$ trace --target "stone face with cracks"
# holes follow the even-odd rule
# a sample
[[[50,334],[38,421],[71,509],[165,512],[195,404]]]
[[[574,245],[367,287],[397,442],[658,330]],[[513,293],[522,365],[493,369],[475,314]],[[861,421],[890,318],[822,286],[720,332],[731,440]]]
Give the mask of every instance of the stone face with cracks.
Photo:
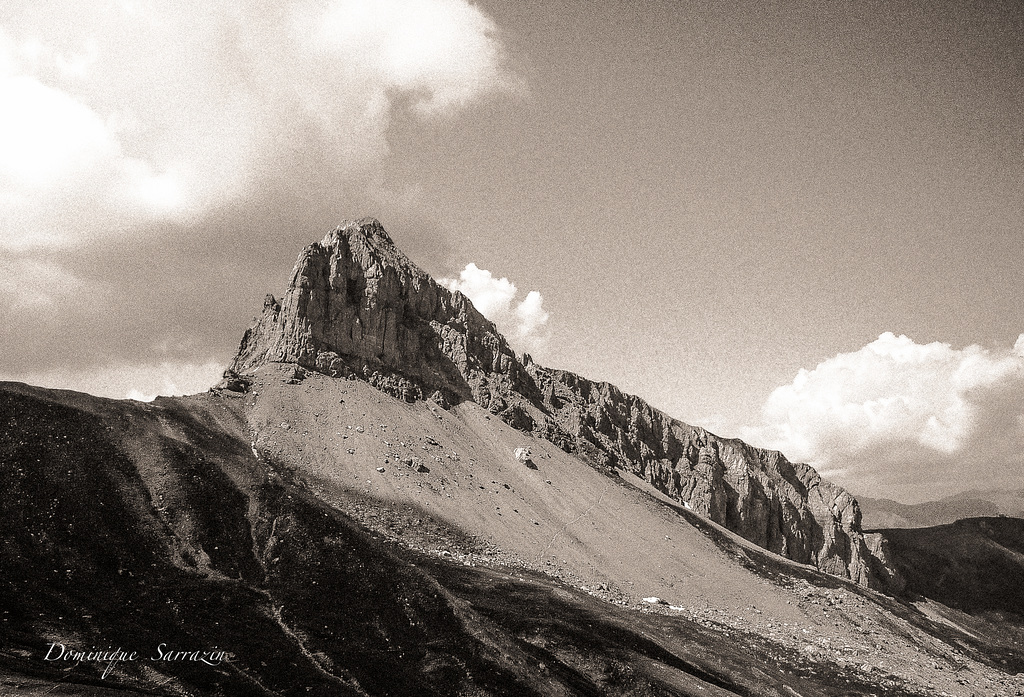
[[[759,449],[735,439],[725,439],[676,420],[609,384],[590,381],[572,373],[540,367],[527,355],[517,355],[504,338],[462,293],[441,287],[398,250],[378,221],[367,219],[341,226],[301,252],[282,300],[267,296],[262,314],[245,335],[228,373],[234,379],[268,362],[289,362],[336,377],[356,376],[397,397],[412,400],[430,397],[444,404],[471,399],[516,428],[544,438],[602,468],[622,468],[646,480],[658,490],[765,549],[864,585],[886,588],[891,580],[884,554],[872,554],[864,540],[857,501],[842,488],[825,481],[809,466],[789,462],[781,453]]]
[[[384,390],[407,398],[426,397],[436,391],[445,400],[475,399],[487,406],[492,393],[482,385],[495,385],[499,391],[521,391],[529,379],[506,340],[463,294],[442,288],[397,249],[379,222],[371,219],[343,225],[303,251],[297,261],[287,290],[281,302],[268,295],[262,315],[246,333],[230,370],[242,374],[267,362],[291,362],[334,376],[356,374],[369,378]]]

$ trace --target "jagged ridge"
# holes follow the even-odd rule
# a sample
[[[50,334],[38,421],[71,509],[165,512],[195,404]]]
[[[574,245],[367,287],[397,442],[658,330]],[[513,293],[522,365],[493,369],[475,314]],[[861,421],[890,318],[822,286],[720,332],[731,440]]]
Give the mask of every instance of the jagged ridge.
[[[590,381],[570,372],[540,367],[527,355],[517,356],[493,323],[482,316],[462,293],[442,287],[398,250],[378,220],[367,219],[342,225],[301,252],[282,301],[268,295],[262,314],[244,336],[227,376],[232,381],[268,362],[290,362],[336,377],[358,375],[390,394],[409,400],[431,397],[442,403],[472,399],[520,430],[529,431],[601,467],[625,469],[645,479],[661,491],[766,549],[865,585],[880,586],[892,582],[886,564],[871,554],[862,532],[858,503],[845,489],[825,481],[808,465],[790,463],[781,453],[759,449],[735,439],[725,439],[672,418],[609,384]]]
[[[282,302],[268,294],[261,317],[245,334],[229,371],[242,374],[268,362],[290,362],[334,376],[362,375],[384,390],[409,400],[431,395],[442,401],[472,399],[480,402],[489,392],[485,385],[495,385],[501,390],[524,394],[530,378],[505,339],[463,294],[443,288],[399,251],[378,221],[367,219],[339,227],[301,252]]]

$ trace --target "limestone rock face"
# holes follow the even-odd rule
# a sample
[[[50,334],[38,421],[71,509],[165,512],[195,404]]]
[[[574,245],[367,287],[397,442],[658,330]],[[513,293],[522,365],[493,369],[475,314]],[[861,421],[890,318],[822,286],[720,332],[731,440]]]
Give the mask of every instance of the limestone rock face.
[[[336,377],[360,376],[386,392],[410,400],[430,397],[443,403],[473,400],[516,428],[546,439],[606,470],[624,469],[644,479],[660,491],[765,549],[862,584],[883,587],[890,581],[887,561],[871,554],[862,533],[858,503],[845,490],[825,481],[808,465],[790,463],[781,453],[763,450],[679,422],[608,383],[593,382],[569,372],[542,368],[528,355],[517,356],[492,323],[482,316],[464,295],[444,289],[400,252],[377,220],[369,219],[342,225],[301,252],[282,300],[267,296],[261,318],[246,332],[227,377],[233,380],[268,362],[289,362]]]
[[[810,465],[790,463],[781,453],[755,448],[739,440],[720,438],[698,427],[689,426],[658,411],[639,398],[624,393],[608,383],[596,383],[566,371],[550,370],[532,364],[528,369],[544,399],[542,407],[559,429],[570,434],[576,451],[588,454],[602,466],[626,469],[664,493],[767,550],[865,585],[889,587],[872,565],[873,559],[861,529],[859,505],[845,489],[823,480]]]
[[[282,301],[268,295],[259,321],[247,331],[229,372],[242,374],[267,362],[290,362],[334,376],[361,375],[385,391],[408,399],[423,398],[437,391],[439,400],[473,399],[486,405],[491,398],[486,383],[507,391],[521,390],[528,378],[512,350],[490,321],[486,320],[463,294],[442,288],[398,250],[378,220],[368,219],[339,227],[301,253]]]
[[[873,577],[877,580],[877,585],[892,593],[901,593],[907,588],[907,581],[893,562],[889,542],[881,533],[866,533],[865,540],[871,556],[869,560]]]

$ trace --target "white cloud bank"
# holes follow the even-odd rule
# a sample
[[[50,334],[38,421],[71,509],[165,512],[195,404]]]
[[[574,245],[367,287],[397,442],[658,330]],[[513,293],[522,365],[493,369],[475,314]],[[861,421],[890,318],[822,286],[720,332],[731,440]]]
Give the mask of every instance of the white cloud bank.
[[[204,363],[174,362],[170,361],[143,365],[117,364],[75,371],[60,369],[40,373],[17,375],[0,375],[0,381],[17,381],[36,386],[75,390],[98,396],[119,399],[127,398],[142,401],[151,401],[157,396],[171,396],[193,394],[205,391],[219,381],[224,369],[224,362],[211,360]]]
[[[497,326],[499,330],[517,346],[528,351],[542,350],[547,341],[546,324],[550,315],[544,310],[542,295],[537,291],[529,291],[521,301],[517,302],[518,288],[506,278],[495,278],[489,270],[481,269],[470,262],[460,273],[459,279],[442,278],[439,282],[451,290],[463,292],[480,312]]]
[[[204,0],[127,0],[83,3],[76,0],[16,0],[0,22],[0,251],[61,247],[118,234],[155,220],[186,220],[229,198],[244,196],[261,178],[278,176],[284,164],[308,168],[323,179],[366,165],[387,152],[386,129],[397,104],[408,104],[426,119],[446,114],[490,92],[515,87],[515,79],[503,68],[503,50],[494,23],[468,0],[304,0],[284,4],[245,0],[227,3]]]
[[[885,333],[862,349],[830,358],[811,370],[802,369],[791,384],[777,388],[763,405],[763,426],[745,430],[743,437],[755,443],[783,451],[790,459],[812,463],[826,476],[861,494],[908,501],[932,498],[969,489],[1024,485],[1024,333],[1012,348],[990,349],[974,344],[958,350],[945,343],[918,344],[907,337]]]

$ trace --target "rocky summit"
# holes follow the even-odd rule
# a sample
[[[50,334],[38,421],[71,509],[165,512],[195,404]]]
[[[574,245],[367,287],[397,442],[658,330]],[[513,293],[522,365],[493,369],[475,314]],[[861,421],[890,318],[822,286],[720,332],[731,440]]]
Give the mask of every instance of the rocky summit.
[[[294,363],[335,377],[359,374],[387,393],[410,400],[432,395],[441,402],[489,399],[491,393],[521,394],[531,382],[522,364],[493,324],[481,315],[464,295],[447,291],[410,261],[394,244],[378,220],[369,219],[343,225],[301,252],[282,301],[267,296],[262,315],[245,334],[229,373],[243,374],[269,362]]]
[[[490,321],[485,318],[461,292],[445,289],[404,255],[376,219],[343,224],[301,252],[282,300],[267,296],[261,316],[245,334],[225,380],[237,381],[267,363],[291,363],[335,377],[359,376],[389,394],[408,400],[431,398],[445,405],[471,399],[515,428],[542,438],[608,472],[627,472],[646,481],[658,491],[763,548],[871,588],[897,588],[902,580],[887,562],[882,539],[865,539],[858,502],[842,488],[823,480],[811,466],[789,462],[781,453],[760,449],[678,421],[612,385],[539,365],[527,354],[517,354]]]

